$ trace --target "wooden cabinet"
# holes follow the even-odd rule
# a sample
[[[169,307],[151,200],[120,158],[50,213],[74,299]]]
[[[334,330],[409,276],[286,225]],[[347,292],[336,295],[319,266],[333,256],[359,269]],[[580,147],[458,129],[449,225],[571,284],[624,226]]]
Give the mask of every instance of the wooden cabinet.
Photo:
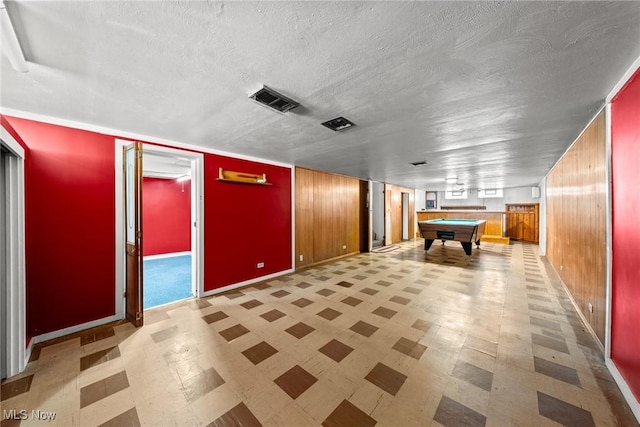
[[[505,204],[506,216],[506,235],[513,239],[531,242],[538,243],[539,239],[539,203],[522,203],[520,204]]]

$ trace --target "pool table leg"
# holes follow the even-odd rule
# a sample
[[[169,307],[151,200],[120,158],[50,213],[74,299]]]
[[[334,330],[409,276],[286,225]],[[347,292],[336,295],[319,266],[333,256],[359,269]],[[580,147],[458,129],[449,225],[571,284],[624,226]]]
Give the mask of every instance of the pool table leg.
[[[475,243],[478,249],[480,246],[480,240],[476,240],[476,241]]]
[[[434,240],[432,239],[425,239],[425,245],[424,250],[427,251],[431,246]]]
[[[469,256],[472,254],[472,242],[461,242],[461,244],[466,254]]]

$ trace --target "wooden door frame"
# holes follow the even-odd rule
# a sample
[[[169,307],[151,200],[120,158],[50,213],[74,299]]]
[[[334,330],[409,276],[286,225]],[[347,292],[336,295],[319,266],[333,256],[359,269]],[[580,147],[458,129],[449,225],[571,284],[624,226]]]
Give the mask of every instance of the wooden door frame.
[[[203,296],[204,288],[204,226],[203,222],[204,208],[204,155],[198,152],[188,151],[177,148],[143,144],[143,152],[160,153],[166,155],[171,155],[189,158],[191,162],[192,206],[192,220],[196,226],[192,228],[192,280],[195,285],[195,297]],[[126,316],[124,293],[126,281],[126,271],[125,264],[126,260],[125,245],[124,198],[123,147],[134,142],[130,140],[115,139],[115,253],[116,259],[115,272],[116,276],[115,291],[115,304],[116,310],[115,317],[123,320]]]

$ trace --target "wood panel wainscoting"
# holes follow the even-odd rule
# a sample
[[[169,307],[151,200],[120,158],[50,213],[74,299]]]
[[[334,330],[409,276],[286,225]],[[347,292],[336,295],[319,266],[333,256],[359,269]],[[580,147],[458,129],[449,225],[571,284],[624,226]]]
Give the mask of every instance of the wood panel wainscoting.
[[[505,204],[506,218],[506,236],[512,239],[526,241],[535,243],[539,242],[539,203],[520,203],[518,204]]]
[[[296,167],[295,172],[295,250],[296,268],[302,268],[338,257],[351,254],[358,253],[360,249],[360,179]]]
[[[548,174],[546,182],[547,257],[564,283],[582,314],[601,342],[605,343],[606,297],[606,193],[607,183],[605,141],[605,112],[601,112],[586,129]]]
[[[490,211],[482,210],[478,211],[460,210],[432,210],[428,211],[417,211],[417,221],[447,218],[472,219],[486,220],[485,233],[480,240],[483,242],[497,243],[504,244],[509,244],[510,238],[503,235],[503,217],[505,212],[499,211]],[[419,232],[416,236],[419,237]]]

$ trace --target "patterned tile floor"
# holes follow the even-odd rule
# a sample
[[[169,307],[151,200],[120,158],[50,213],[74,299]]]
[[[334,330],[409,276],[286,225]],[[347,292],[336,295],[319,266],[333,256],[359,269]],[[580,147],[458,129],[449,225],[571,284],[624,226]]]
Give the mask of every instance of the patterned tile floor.
[[[422,241],[404,243],[393,252],[361,254],[220,296],[182,302],[145,312],[145,326],[136,330],[126,323],[105,327],[37,346],[25,373],[2,383],[2,416],[26,414],[24,420],[3,419],[2,427],[16,425],[149,426],[298,426],[313,425],[336,426],[638,426],[603,364],[601,352],[580,321],[554,273],[537,254],[537,246],[517,243],[507,246],[487,244],[467,258],[459,244],[435,245],[425,254]],[[56,418],[45,423],[36,417],[54,413]]]

